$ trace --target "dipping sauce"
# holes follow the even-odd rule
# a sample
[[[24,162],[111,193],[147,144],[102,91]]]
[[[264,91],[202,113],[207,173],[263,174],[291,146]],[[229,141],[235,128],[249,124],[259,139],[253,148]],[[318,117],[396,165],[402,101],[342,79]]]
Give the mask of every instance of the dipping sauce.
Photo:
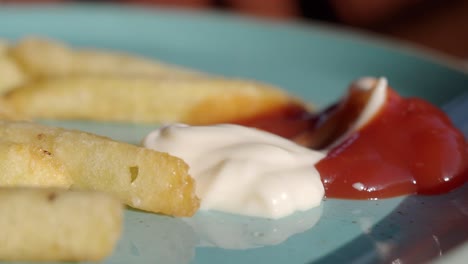
[[[370,199],[383,198],[415,193],[424,194],[437,194],[449,191],[467,182],[468,154],[468,148],[463,134],[454,127],[449,119],[440,109],[419,98],[403,98],[387,86],[383,104],[378,112],[370,118],[369,122],[358,122],[357,128],[346,133],[330,147],[327,157],[317,164],[318,169],[325,187],[327,197],[355,199]],[[359,82],[354,89],[369,89],[374,90],[373,95],[382,85],[382,80],[372,82],[368,80]],[[346,100],[354,100],[352,95],[346,98],[341,104],[347,104]],[[339,110],[346,114],[346,107]]]
[[[325,156],[323,153],[311,150],[279,136],[256,129],[235,125],[193,126],[175,124],[160,128],[147,135],[143,142],[144,146],[182,158],[190,165],[189,173],[196,179],[196,193],[201,199],[201,209],[212,210],[244,215],[268,218],[278,218],[286,216],[298,211],[304,211],[321,204],[324,193],[324,189],[319,175],[314,165]]]
[[[190,173],[197,181],[197,194],[201,199],[201,209],[214,210],[244,215],[271,218],[280,218],[298,211],[303,211],[319,205],[325,192],[325,197],[351,199],[377,199],[417,193],[422,194],[437,194],[449,191],[465,183],[468,177],[468,145],[462,133],[455,128],[443,112],[422,99],[401,97],[388,86],[386,79],[363,78],[352,84],[347,94],[340,101],[317,114],[308,113],[303,107],[293,105],[250,120],[236,122],[244,125],[189,126],[178,124],[163,127],[150,133],[144,140],[144,146],[183,158],[190,166]],[[310,148],[300,146],[292,141],[298,142]],[[274,135],[259,129],[278,134]]]
[[[293,139],[304,133],[304,131],[310,131],[314,126],[317,117],[309,112],[304,106],[297,104],[290,104],[280,108],[269,111],[258,116],[247,119],[235,121],[230,123],[255,128],[275,134],[288,139]]]
[[[376,199],[416,193],[423,194],[437,194],[449,191],[465,183],[468,178],[468,146],[462,133],[454,127],[449,119],[440,109],[421,99],[415,98],[402,98],[388,86],[385,78],[363,78],[352,84],[347,95],[340,101],[318,114],[301,113],[297,109],[294,115],[287,115],[288,109],[282,112],[278,109],[278,117],[275,121],[273,114],[268,117],[271,123],[267,130],[273,132],[283,129],[280,134],[314,149],[321,149],[327,153],[326,158],[319,162],[316,167],[320,173],[325,189],[325,196],[337,198],[356,199]],[[258,123],[251,119],[243,124],[264,129],[264,120],[260,117]],[[292,131],[284,131],[290,127]],[[297,128],[304,128],[302,132]]]

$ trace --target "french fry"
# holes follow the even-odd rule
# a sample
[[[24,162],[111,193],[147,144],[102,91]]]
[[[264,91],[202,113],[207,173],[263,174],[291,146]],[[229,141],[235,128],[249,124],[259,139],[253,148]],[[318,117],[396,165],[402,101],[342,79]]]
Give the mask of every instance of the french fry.
[[[73,183],[72,179],[62,162],[60,161],[48,151],[37,145],[21,143],[16,143],[0,140],[0,186],[43,186],[69,188]]]
[[[206,124],[234,122],[252,118],[294,104],[305,105],[276,87],[251,81],[222,78],[167,64],[154,60],[148,60],[132,55],[99,50],[72,48],[61,42],[39,38],[26,38],[8,47],[7,54],[17,62],[28,77],[27,81],[18,81],[16,86],[9,85],[4,90],[9,90],[4,96],[8,108],[24,118],[71,119],[141,123],[154,123],[181,122],[191,124]]]
[[[2,94],[9,90],[10,90],[23,83],[27,81],[27,77],[20,68],[15,61],[6,55],[2,55],[1,48],[0,46],[0,94]]]
[[[4,39],[0,39],[0,56],[6,54],[10,46],[10,44],[8,40]]]
[[[82,49],[73,49],[63,43],[49,39],[28,37],[11,46],[9,53],[26,71],[30,75],[34,78],[44,78],[75,75],[122,76],[156,77],[177,78],[193,78],[202,75],[201,73],[183,68],[167,64],[154,60],[144,59],[140,57],[123,53],[111,52],[102,50]]]
[[[122,202],[132,207],[147,211],[177,216],[192,216],[199,207],[199,201],[195,194],[194,180],[188,174],[188,167],[184,161],[176,157],[129,144],[115,141],[107,138],[83,132],[43,126],[30,122],[20,122],[0,121],[0,139],[14,143],[31,145],[41,149],[62,163],[66,171],[70,174],[74,188],[88,189],[108,192],[120,198]],[[34,173],[31,177],[35,177]]]
[[[0,188],[0,260],[17,261],[92,261],[101,260],[111,254],[121,234],[122,218],[122,206],[119,200],[103,193],[96,192],[66,191],[58,189],[26,188]]]
[[[297,102],[281,90],[271,86],[250,81],[218,79],[175,80],[147,79],[138,79],[111,77],[107,78],[85,77],[70,77],[51,79],[27,84],[6,94],[4,98],[14,111],[26,116],[33,118],[66,119],[86,119],[102,121],[133,122],[139,123],[174,122],[182,122],[192,124],[207,124],[234,121],[250,117]]]
[[[15,60],[8,56],[8,52],[10,45],[6,40],[0,39],[0,95],[26,82],[28,78],[24,73]],[[0,99],[0,119],[21,119],[18,114],[13,111],[5,102],[1,96]]]
[[[14,110],[8,102],[2,97],[0,97],[0,120],[29,120],[31,119],[24,116],[25,115],[20,114]]]

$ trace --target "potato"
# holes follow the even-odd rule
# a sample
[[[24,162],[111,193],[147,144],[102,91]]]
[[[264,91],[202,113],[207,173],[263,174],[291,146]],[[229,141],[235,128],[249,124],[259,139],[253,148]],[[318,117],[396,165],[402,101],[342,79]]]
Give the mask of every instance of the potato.
[[[13,58],[26,74],[28,80],[16,83],[21,85],[10,85],[4,90],[11,89],[4,96],[6,107],[23,118],[72,119],[140,123],[155,123],[178,122],[193,124],[231,123],[257,117],[269,112],[281,109],[291,104],[305,105],[299,100],[293,98],[283,91],[275,87],[251,81],[227,79],[173,66],[154,60],[147,60],[136,56],[100,50],[82,49],[74,49],[60,42],[41,38],[26,38],[8,47],[8,55]]]
[[[162,63],[158,61],[144,59],[139,57],[121,53],[100,50],[82,49],[81,50],[73,49],[60,42],[42,38],[30,38],[24,39],[10,48],[9,53],[21,64],[28,74],[35,78],[42,77],[50,77],[76,75],[103,75],[151,77],[182,78],[190,78],[199,76],[201,73]]]
[[[101,260],[111,254],[121,234],[122,218],[122,206],[119,200],[103,193],[95,192],[67,191],[56,189],[26,188],[0,188],[0,260],[29,261],[76,261]]]
[[[6,141],[21,144],[28,144],[38,147],[61,162],[73,181],[73,187],[78,188],[104,191],[115,195],[128,205],[143,210],[177,216],[192,216],[199,207],[199,201],[195,194],[194,180],[188,174],[188,167],[184,161],[167,153],[163,153],[117,141],[84,132],[43,126],[30,122],[22,122],[0,121],[0,138]],[[31,174],[31,181],[36,176]]]
[[[73,182],[71,177],[61,161],[60,161],[48,151],[37,145],[7,142],[3,138],[0,142],[0,186],[46,186],[67,188],[71,186]]]
[[[0,50],[0,94],[2,94],[9,90],[10,90],[23,83],[27,81],[27,77],[16,63],[16,62],[6,55],[2,55]]]
[[[31,119],[24,116],[25,115],[20,114],[14,110],[14,108],[2,97],[0,97],[0,120],[29,120]]]
[[[214,79],[178,80],[144,79],[137,79],[113,77],[106,78],[86,77],[76,77],[49,79],[27,84],[6,94],[4,99],[14,111],[26,116],[33,118],[66,119],[87,119],[103,121],[134,122],[138,123],[175,122],[182,122],[192,124],[204,124],[229,122],[257,116],[263,113],[280,108],[292,103],[300,103],[275,87],[249,81],[237,80]]]
[[[7,53],[8,49],[9,49],[10,45],[9,41],[5,39],[0,39],[0,56],[1,56]]]

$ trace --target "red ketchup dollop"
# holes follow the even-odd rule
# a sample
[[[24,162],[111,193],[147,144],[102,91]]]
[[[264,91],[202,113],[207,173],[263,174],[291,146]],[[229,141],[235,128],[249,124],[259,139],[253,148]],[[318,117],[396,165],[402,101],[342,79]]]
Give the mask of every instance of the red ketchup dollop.
[[[437,194],[444,193],[464,184],[468,178],[468,145],[462,133],[454,127],[449,119],[440,109],[421,99],[415,98],[403,98],[390,88],[388,88],[384,104],[369,122],[356,131],[349,133],[345,139],[337,142],[356,120],[365,106],[373,90],[363,90],[351,88],[349,94],[341,101],[318,114],[310,114],[306,109],[292,105],[257,118],[236,123],[258,128],[295,140],[304,145],[317,149],[329,148],[327,156],[316,165],[324,184],[326,197],[352,199],[375,199],[392,197],[409,194]]]

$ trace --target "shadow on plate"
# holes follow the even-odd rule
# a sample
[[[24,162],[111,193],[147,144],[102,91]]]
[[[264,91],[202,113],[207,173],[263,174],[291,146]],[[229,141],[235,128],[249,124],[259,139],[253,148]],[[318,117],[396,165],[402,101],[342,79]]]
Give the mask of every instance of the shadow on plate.
[[[363,230],[362,235],[331,253],[313,262],[321,264],[336,263],[424,263],[439,257],[458,246],[468,241],[468,183],[463,186],[447,194],[435,196],[428,196],[416,195],[405,198],[398,207],[393,210],[390,214],[367,230]]]

